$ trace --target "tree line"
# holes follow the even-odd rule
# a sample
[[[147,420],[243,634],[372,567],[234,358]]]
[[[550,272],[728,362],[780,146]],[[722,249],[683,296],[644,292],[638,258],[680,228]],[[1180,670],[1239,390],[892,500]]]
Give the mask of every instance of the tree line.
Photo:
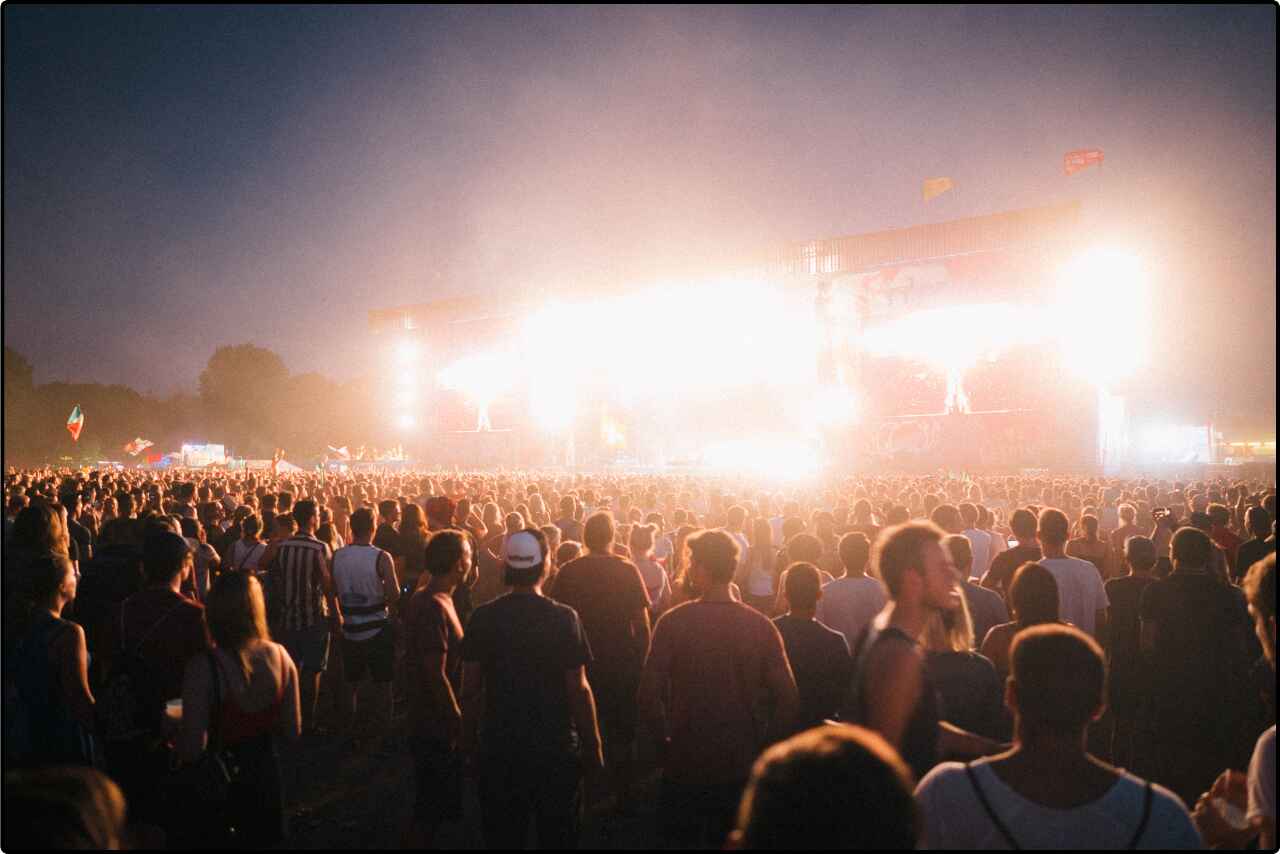
[[[270,458],[275,448],[284,448],[289,459],[297,461],[321,457],[327,446],[391,443],[391,426],[380,422],[372,383],[363,379],[339,382],[317,373],[290,374],[278,353],[248,343],[217,347],[200,375],[196,394],[148,395],[122,384],[52,382],[37,385],[33,381],[33,366],[24,356],[5,345],[3,358],[4,454],[6,465],[54,464],[64,458],[133,461],[122,448],[137,436],[156,443],[136,460],[149,453],[175,451],[185,442],[223,444],[239,458]],[[69,413],[79,403],[86,421],[78,442],[74,442],[65,427]]]

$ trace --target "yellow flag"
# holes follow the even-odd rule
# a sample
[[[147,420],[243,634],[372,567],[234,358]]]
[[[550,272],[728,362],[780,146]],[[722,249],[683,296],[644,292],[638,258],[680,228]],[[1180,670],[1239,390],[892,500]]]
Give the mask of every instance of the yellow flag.
[[[923,201],[927,201],[952,189],[954,185],[952,180],[948,177],[928,178],[923,183]]]

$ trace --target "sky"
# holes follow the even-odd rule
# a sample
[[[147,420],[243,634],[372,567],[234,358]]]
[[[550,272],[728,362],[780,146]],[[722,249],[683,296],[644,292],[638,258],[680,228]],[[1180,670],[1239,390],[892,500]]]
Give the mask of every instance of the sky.
[[[749,254],[782,242],[859,233],[1079,199],[1097,239],[1145,258],[1156,290],[1155,358],[1140,378],[1173,408],[1274,415],[1276,376],[1276,7],[1237,7],[952,7],[604,8],[3,6],[4,338],[35,365],[35,379],[124,383],[149,392],[193,391],[200,371],[217,345],[252,342],[279,352],[291,370],[349,378],[373,369],[378,351],[366,325],[369,309],[477,293],[503,295],[604,282],[642,282],[726,253]],[[1105,150],[1104,168],[1066,178],[1062,153],[1087,146]],[[922,178],[952,176],[958,189],[926,206],[919,198]]]

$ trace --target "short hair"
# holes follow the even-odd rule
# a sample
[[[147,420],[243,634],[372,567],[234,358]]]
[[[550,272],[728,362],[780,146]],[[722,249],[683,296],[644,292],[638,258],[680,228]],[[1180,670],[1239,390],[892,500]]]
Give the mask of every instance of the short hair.
[[[973,563],[973,557],[972,546],[968,538],[962,535],[948,535],[942,539],[941,544],[948,551],[957,572],[967,579]]]
[[[1136,519],[1137,512],[1135,507],[1132,504],[1124,503],[1118,506],[1118,515],[1121,521],[1132,524]]]
[[[1026,626],[1059,621],[1058,582],[1050,571],[1039,563],[1028,562],[1021,565],[1015,572],[1009,588],[1009,602],[1017,623]]]
[[[871,545],[866,535],[860,532],[851,532],[846,534],[839,540],[838,553],[846,572],[861,573],[865,572],[869,561]]]
[[[1091,514],[1086,514],[1081,517],[1081,525],[1085,532],[1087,537],[1091,538],[1095,538],[1097,534],[1099,525],[1099,521],[1097,517]]]
[[[1208,514],[1215,525],[1227,525],[1231,517],[1231,512],[1228,507],[1220,503],[1211,503],[1207,509]]]
[[[979,517],[978,508],[972,503],[968,502],[964,502],[959,505],[958,510],[962,520],[966,527],[973,528]]]
[[[583,539],[587,549],[593,552],[607,552],[614,539],[616,531],[611,511],[601,510],[593,513],[588,517],[584,526]]]
[[[1060,732],[1075,732],[1090,722],[1102,705],[1106,694],[1106,669],[1102,652],[1096,641],[1075,627],[1063,625],[1043,625],[1021,631],[1015,636],[1010,651],[1010,671],[1016,694],[1020,720]]]
[[[1041,510],[1038,519],[1038,537],[1042,542],[1053,545],[1062,545],[1068,541],[1070,526],[1068,518],[1065,513],[1054,508],[1046,508]]]
[[[393,499],[384,499],[378,503],[378,512],[380,517],[385,518],[389,518],[395,510],[399,509],[399,503]]]
[[[633,559],[646,555],[653,550],[657,529],[656,525],[637,524],[632,527],[629,545],[631,549]]]
[[[463,556],[466,537],[463,532],[451,528],[434,532],[427,541],[424,549],[423,564],[425,571],[431,576],[441,576],[449,573]]]
[[[790,565],[786,571],[784,590],[791,609],[809,610],[816,606],[821,588],[821,575],[817,567],[807,562],[798,562]]]
[[[950,504],[938,504],[930,513],[929,517],[931,522],[946,531],[950,531],[953,527],[958,528],[963,524],[963,518],[958,508]]]
[[[877,733],[864,727],[827,725],[805,731],[769,748],[755,763],[740,805],[737,826],[744,849],[862,849],[911,850],[917,845],[919,827],[918,809],[913,796],[913,779],[898,753]]]
[[[1151,539],[1145,536],[1131,536],[1124,542],[1124,558],[1133,567],[1147,572],[1156,564],[1158,556],[1154,543]]]
[[[291,508],[295,506],[293,500],[293,493],[286,491],[281,491],[278,495],[277,507],[281,513],[287,513],[291,511]]]
[[[560,499],[559,506],[561,512],[565,514],[571,514],[575,507],[575,499],[567,494]]]
[[[570,540],[561,543],[556,551],[555,558],[557,566],[562,566],[570,561],[575,559],[581,555],[581,544],[576,541]]]
[[[739,547],[735,540],[726,532],[718,530],[703,530],[689,536],[686,542],[694,561],[707,570],[713,582],[719,584],[727,583],[732,580],[739,556]]]
[[[1192,527],[1183,527],[1175,531],[1170,542],[1171,556],[1173,562],[1195,568],[1208,568],[1212,562],[1214,546],[1208,535],[1202,530]]]
[[[143,562],[144,572],[149,583],[154,584],[169,582],[181,572],[185,564],[185,560],[192,550],[184,538],[166,529],[157,529],[147,535],[143,545]]]
[[[746,509],[739,505],[732,505],[727,512],[727,520],[730,525],[741,525],[745,522],[747,515]]]
[[[375,528],[375,521],[373,511],[369,508],[362,507],[352,512],[349,521],[353,537],[363,537],[373,532]]]
[[[242,536],[256,536],[262,531],[262,519],[256,512],[250,512],[240,521],[240,531]]]
[[[888,529],[881,533],[873,549],[873,563],[876,574],[886,586],[891,597],[896,597],[901,589],[902,582],[908,570],[922,568],[924,549],[927,545],[940,542],[946,533],[939,527],[929,521],[902,524]]]
[[[797,533],[786,542],[787,557],[794,562],[816,562],[821,558],[823,550],[822,541],[815,535],[804,533]]]
[[[1246,512],[1245,521],[1248,532],[1253,534],[1257,537],[1263,537],[1269,532],[1271,521],[1270,515],[1266,509],[1262,507],[1250,507]]]
[[[301,529],[309,521],[316,518],[318,514],[318,508],[316,502],[311,499],[304,499],[296,503],[293,507],[291,515]]]
[[[1265,558],[1254,563],[1248,570],[1242,585],[1249,604],[1257,612],[1267,619],[1275,618],[1277,605],[1276,588],[1276,553],[1272,552]]]

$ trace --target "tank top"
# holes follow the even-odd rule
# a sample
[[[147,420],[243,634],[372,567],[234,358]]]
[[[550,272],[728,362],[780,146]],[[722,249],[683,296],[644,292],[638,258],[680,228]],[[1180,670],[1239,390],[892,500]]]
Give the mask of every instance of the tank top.
[[[64,695],[57,666],[51,656],[52,647],[71,627],[72,623],[45,612],[12,650],[5,655],[5,736],[6,764],[15,767],[36,767],[56,765],[93,765],[93,750],[91,733],[75,719]]]
[[[227,673],[223,663],[219,662],[215,675],[226,688],[222,692],[222,704],[218,711],[220,740],[224,746],[231,747],[268,735],[272,732],[279,717],[284,697],[284,683],[283,674],[273,702],[261,710],[250,712],[244,710],[232,692]],[[210,661],[211,665],[215,659],[211,657]]]
[[[921,676],[922,680],[921,693],[905,729],[898,749],[901,756],[911,769],[918,781],[937,763],[939,714],[936,689],[922,661]],[[878,628],[874,619],[862,635],[854,654],[855,668],[852,690],[853,722],[865,725],[868,719],[863,682],[866,676],[866,666],[874,646],[883,643],[906,643],[918,650],[918,642],[895,627]]]
[[[342,611],[344,637],[357,641],[370,639],[388,624],[389,618],[382,582],[377,570],[379,558],[383,551],[372,545],[354,544],[336,551],[333,560],[333,580]]]

